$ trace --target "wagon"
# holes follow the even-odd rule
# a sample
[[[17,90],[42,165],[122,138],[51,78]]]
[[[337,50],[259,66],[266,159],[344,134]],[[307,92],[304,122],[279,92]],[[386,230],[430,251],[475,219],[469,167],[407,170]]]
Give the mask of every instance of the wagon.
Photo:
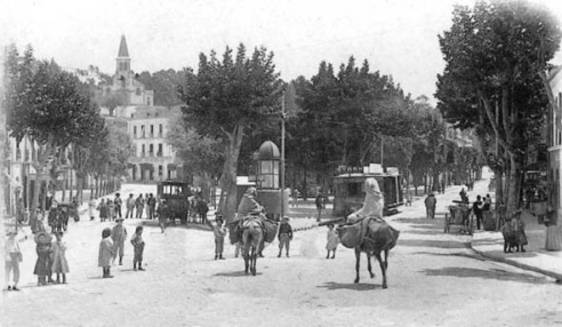
[[[177,218],[183,223],[187,223],[187,218],[190,207],[188,199],[192,194],[188,183],[177,181],[164,181],[157,184],[157,197],[162,200],[165,200],[168,208],[168,218],[174,220]]]
[[[473,215],[471,215],[471,211],[468,205],[462,204],[457,205],[449,205],[449,213],[445,214],[444,225],[444,232],[446,233],[450,232],[451,225],[452,226],[458,227],[460,232],[465,232],[472,235],[474,228],[474,222]]]

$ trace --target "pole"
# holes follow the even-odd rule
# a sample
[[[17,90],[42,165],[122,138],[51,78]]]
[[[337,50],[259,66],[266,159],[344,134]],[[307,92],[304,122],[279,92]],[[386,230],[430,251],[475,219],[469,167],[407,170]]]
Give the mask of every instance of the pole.
[[[285,177],[285,92],[284,90],[282,95],[281,114],[281,152],[280,169],[280,173],[281,177],[280,179],[281,195],[281,199],[280,218],[282,219],[285,213],[284,211],[284,207]]]
[[[4,256],[5,242],[6,235],[5,232],[5,224],[7,221],[7,209],[4,194],[7,190],[7,179],[4,173],[6,170],[6,156],[7,152],[6,145],[7,132],[6,115],[6,108],[3,107],[3,101],[0,101],[0,255]],[[5,65],[0,64],[0,97],[3,97],[4,87],[6,87],[8,82],[3,71]],[[4,270],[5,260],[0,260],[0,280],[4,280],[5,268]],[[7,52],[5,47],[0,53],[0,62],[5,62]],[[1,298],[0,302],[4,302]]]
[[[384,172],[384,143],[383,136],[381,133],[380,138],[380,151],[381,167],[383,170]]]

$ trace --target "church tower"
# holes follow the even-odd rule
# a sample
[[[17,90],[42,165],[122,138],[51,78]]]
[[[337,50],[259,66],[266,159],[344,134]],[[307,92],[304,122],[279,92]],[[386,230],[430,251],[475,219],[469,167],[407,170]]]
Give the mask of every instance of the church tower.
[[[123,35],[122,34],[116,61],[116,72],[117,74],[121,73],[122,75],[126,76],[127,74],[130,70],[130,62],[131,60],[129,56],[128,49],[126,42],[125,36]]]

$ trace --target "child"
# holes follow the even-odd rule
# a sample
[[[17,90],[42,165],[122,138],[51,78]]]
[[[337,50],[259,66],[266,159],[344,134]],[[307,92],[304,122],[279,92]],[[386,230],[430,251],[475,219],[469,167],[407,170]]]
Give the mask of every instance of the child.
[[[95,201],[94,199],[90,199],[88,203],[88,212],[90,217],[90,221],[93,221],[94,219],[94,211],[96,208]]]
[[[66,244],[62,240],[63,232],[59,232],[54,235],[56,235],[56,241],[52,245],[53,256],[52,269],[53,272],[56,273],[56,283],[59,284],[60,282],[60,276],[62,273],[62,283],[66,285],[66,275],[69,271],[68,264],[65,253],[66,251]]]
[[[224,260],[223,256],[224,240],[226,234],[226,230],[223,226],[222,216],[218,215],[220,216],[217,216],[216,225],[213,229],[213,231],[215,239],[215,260],[220,259],[220,260]]]
[[[289,219],[288,217],[284,217],[279,227],[279,233],[278,237],[279,241],[279,252],[278,257],[281,257],[282,251],[284,247],[286,250],[286,256],[289,257],[290,242],[293,238],[293,233],[291,225],[289,223]]]
[[[113,227],[111,235],[115,249],[115,255],[119,254],[119,265],[122,265],[122,261],[124,254],[124,246],[127,235],[127,231],[123,224],[123,218],[116,218],[116,225]]]
[[[328,224],[327,241],[326,250],[327,248],[327,254],[326,259],[330,259],[330,252],[332,252],[331,260],[332,259],[334,259],[338,243],[339,243],[339,239],[337,234],[335,230],[334,229],[334,225],[332,224]]]
[[[25,237],[21,240],[16,240],[17,232],[13,231],[8,233],[7,234],[8,238],[5,244],[5,282],[7,286],[7,291],[20,291],[17,287],[19,280],[20,274],[19,265],[22,260],[22,253],[20,249],[19,244],[23,239],[28,239]],[[9,284],[9,276],[11,270],[13,273],[13,286]]]
[[[107,203],[108,211],[108,216],[111,222],[112,221],[115,219],[115,206],[112,200],[110,199],[108,199],[106,203]]]
[[[51,268],[52,264],[51,259],[52,249],[51,242],[52,238],[47,232],[42,232],[37,234],[35,238],[37,258],[34,270],[34,274],[38,276],[38,286],[43,286],[47,284],[47,276],[50,282],[52,281],[51,276]]]
[[[97,209],[99,212],[100,221],[103,222],[108,218],[108,208],[106,204],[104,199],[101,199],[101,200],[97,208]]]
[[[102,232],[102,240],[99,245],[98,267],[102,267],[103,271],[103,278],[114,278],[110,273],[110,267],[112,258],[114,257],[115,251],[111,237],[111,228],[105,228]]]
[[[142,267],[143,255],[143,254],[145,243],[142,237],[143,227],[141,226],[137,226],[135,232],[130,241],[134,248],[133,268],[136,272],[137,268],[137,262],[138,264],[138,270],[142,271],[146,270]]]

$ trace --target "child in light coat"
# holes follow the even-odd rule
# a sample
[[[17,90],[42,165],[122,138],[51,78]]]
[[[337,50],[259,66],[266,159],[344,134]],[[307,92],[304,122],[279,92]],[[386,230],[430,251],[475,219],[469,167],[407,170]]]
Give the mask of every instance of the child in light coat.
[[[332,252],[331,260],[332,259],[334,259],[336,251],[339,241],[338,235],[334,229],[334,225],[329,223],[328,227],[327,238],[327,242],[326,246],[327,254],[326,259],[330,259],[330,252]]]
[[[56,274],[56,283],[59,284],[61,275],[62,275],[62,283],[66,285],[66,275],[69,271],[68,264],[65,253],[67,248],[65,243],[62,240],[63,233],[59,231],[56,235],[56,241],[52,245],[53,257],[52,268],[52,272]]]
[[[115,251],[111,237],[111,228],[105,228],[102,232],[102,239],[99,245],[98,267],[102,267],[103,273],[103,278],[113,278],[110,272],[111,262],[115,255]]]
[[[224,241],[226,233],[226,229],[223,225],[222,217],[218,216],[216,222],[216,226],[213,227],[213,231],[215,240],[215,260],[220,259],[220,260],[224,260],[223,254],[224,246]]]
[[[19,280],[20,276],[20,272],[19,265],[23,258],[19,243],[25,239],[27,239],[27,236],[21,239],[16,239],[17,232],[13,231],[7,233],[8,238],[5,243],[5,282],[8,291],[20,291],[17,287]],[[9,280],[10,273],[12,271],[13,281],[12,285],[10,285]]]

